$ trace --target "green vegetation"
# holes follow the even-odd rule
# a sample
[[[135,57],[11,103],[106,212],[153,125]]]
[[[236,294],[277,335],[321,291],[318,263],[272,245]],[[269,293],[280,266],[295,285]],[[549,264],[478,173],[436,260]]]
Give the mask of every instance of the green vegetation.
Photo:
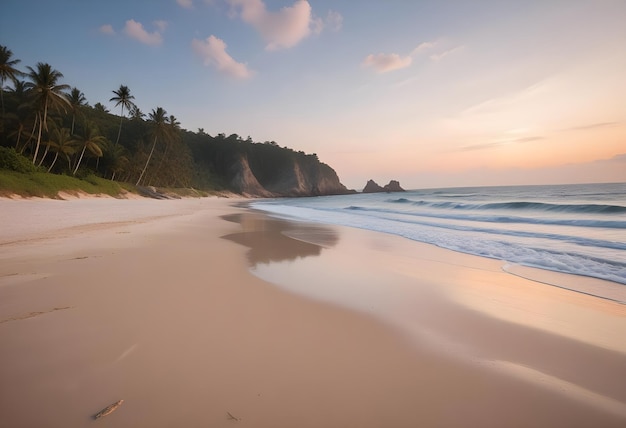
[[[101,178],[94,175],[89,175],[83,179],[57,174],[52,174],[42,171],[27,173],[21,173],[4,169],[0,169],[0,196],[9,196],[16,194],[25,197],[43,197],[56,198],[59,192],[65,192],[69,193],[78,192],[82,192],[90,194],[106,194],[115,197],[117,197],[130,190],[126,185]]]
[[[4,195],[13,194],[54,197],[59,191],[78,191],[115,195],[144,186],[172,189],[201,189],[188,191],[193,195],[236,190],[231,184],[236,173],[234,166],[246,157],[252,171],[262,185],[269,189],[283,178],[281,174],[297,161],[304,169],[319,170],[320,163],[316,156],[278,146],[275,142],[255,143],[249,136],[245,141],[236,134],[211,136],[200,129],[196,132],[181,129],[179,121],[161,107],[156,107],[146,116],[134,103],[135,97],[127,86],[121,84],[109,100],[119,111],[119,116],[112,114],[100,101],[90,106],[81,90],[62,82],[63,74],[48,64],[41,62],[23,72],[17,68],[20,62],[7,47],[0,46],[0,95],[2,106],[0,121],[0,192]]]

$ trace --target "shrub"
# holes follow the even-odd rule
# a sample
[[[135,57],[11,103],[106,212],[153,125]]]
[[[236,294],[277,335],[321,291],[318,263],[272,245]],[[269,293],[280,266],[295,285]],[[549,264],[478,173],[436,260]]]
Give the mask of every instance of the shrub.
[[[18,153],[12,148],[2,147],[0,145],[0,169],[6,169],[22,173],[27,173],[36,172],[37,169],[32,163],[29,159]]]

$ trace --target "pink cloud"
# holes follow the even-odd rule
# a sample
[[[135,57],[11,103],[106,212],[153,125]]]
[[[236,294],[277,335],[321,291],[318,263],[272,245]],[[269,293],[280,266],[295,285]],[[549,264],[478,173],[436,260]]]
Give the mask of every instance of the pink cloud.
[[[383,73],[408,67],[412,62],[411,56],[407,56],[403,57],[395,53],[389,54],[380,53],[378,54],[371,54],[366,57],[362,64],[363,66],[372,68],[379,73]]]
[[[249,69],[246,64],[237,62],[226,52],[227,44],[222,40],[212,35],[205,40],[192,39],[192,47],[195,53],[202,58],[205,65],[214,67],[222,73],[228,76],[239,79],[246,79],[253,76],[254,72]]]
[[[108,24],[106,24],[99,27],[99,31],[104,34],[109,35],[113,35],[115,34],[115,30],[113,29],[112,25]]]
[[[125,26],[124,31],[128,36],[137,40],[142,43],[149,45],[160,45],[162,42],[162,37],[160,31],[149,32],[145,30],[142,24],[132,19],[127,21]],[[165,21],[157,21],[156,25],[158,29],[162,31],[164,27]]]
[[[235,16],[239,16],[243,21],[253,26],[267,43],[266,49],[275,50],[293,47],[311,33],[311,26],[319,27],[319,22],[313,18],[310,3],[306,0],[297,0],[292,6],[284,7],[276,12],[269,12],[262,0],[228,0],[234,12]]]
[[[193,0],[176,0],[179,5],[184,8],[191,9],[193,8]]]

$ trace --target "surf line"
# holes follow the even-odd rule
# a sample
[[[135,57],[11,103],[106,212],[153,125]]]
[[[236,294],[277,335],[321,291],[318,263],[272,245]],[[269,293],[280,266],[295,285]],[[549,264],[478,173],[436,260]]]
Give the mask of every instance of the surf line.
[[[594,297],[615,302],[626,306],[626,301],[601,295],[583,291],[543,281],[511,271],[510,268],[514,267],[515,265],[511,263],[507,262],[501,267],[502,271],[508,274],[524,279],[534,282],[558,288]],[[570,273],[564,273],[568,275],[583,276]],[[531,267],[534,269],[538,269],[540,270],[545,268],[539,268]],[[564,272],[553,271],[558,273],[562,273]]]

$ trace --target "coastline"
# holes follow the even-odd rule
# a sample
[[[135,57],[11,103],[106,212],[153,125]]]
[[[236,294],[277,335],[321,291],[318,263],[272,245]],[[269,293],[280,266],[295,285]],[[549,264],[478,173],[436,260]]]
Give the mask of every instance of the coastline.
[[[456,253],[376,233],[346,228],[285,222],[271,219],[227,199],[205,198],[197,200],[155,201],[121,201],[87,202],[59,201],[71,219],[48,208],[59,205],[43,201],[19,202],[12,218],[3,208],[3,225],[21,221],[29,226],[4,229],[0,238],[0,341],[4,350],[0,370],[0,426],[87,426],[96,412],[121,398],[125,405],[102,421],[113,426],[230,426],[234,423],[257,427],[436,426],[621,426],[626,420],[626,389],[619,380],[626,369],[626,344],[617,341],[626,324],[623,306],[504,274],[496,261]],[[332,285],[342,282],[358,287],[342,299],[364,305],[346,308],[330,298],[309,295],[290,286]],[[385,304],[398,319],[387,319],[374,309]],[[399,328],[400,324],[418,326],[416,336]],[[265,265],[272,280],[260,278],[259,266]],[[380,281],[397,291],[380,294]],[[401,292],[414,293],[411,299],[393,300]]]

